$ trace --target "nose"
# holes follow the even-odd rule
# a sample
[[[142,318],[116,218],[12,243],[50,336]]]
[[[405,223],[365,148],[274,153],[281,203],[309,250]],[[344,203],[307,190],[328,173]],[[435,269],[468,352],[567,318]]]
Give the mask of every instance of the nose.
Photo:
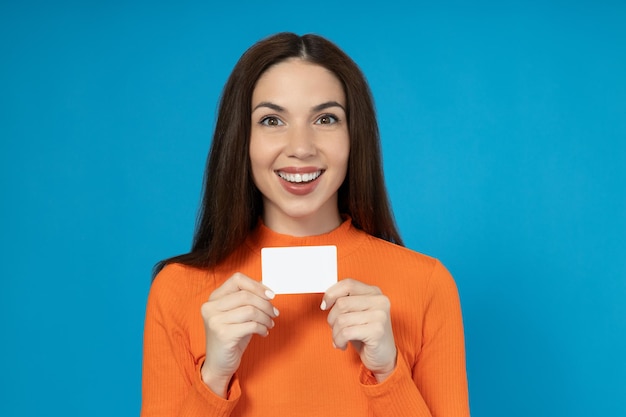
[[[302,125],[297,126],[291,126],[288,133],[286,149],[286,155],[300,159],[305,159],[315,155],[317,151],[315,143],[315,134],[310,126]]]

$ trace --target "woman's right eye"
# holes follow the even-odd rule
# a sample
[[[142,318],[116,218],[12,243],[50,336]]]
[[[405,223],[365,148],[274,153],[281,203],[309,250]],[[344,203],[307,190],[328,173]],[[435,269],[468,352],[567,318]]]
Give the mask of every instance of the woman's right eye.
[[[278,118],[273,116],[268,116],[261,119],[260,123],[261,125],[268,126],[281,126],[285,124]]]

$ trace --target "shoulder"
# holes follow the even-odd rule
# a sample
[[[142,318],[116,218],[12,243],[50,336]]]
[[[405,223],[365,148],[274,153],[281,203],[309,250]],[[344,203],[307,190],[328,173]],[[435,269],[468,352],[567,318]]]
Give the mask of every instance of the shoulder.
[[[166,265],[156,276],[152,284],[153,286],[162,287],[167,287],[171,286],[180,287],[192,287],[199,282],[207,279],[211,274],[210,269],[204,269],[178,263],[172,263]]]
[[[364,246],[368,252],[373,251],[387,261],[406,266],[415,267],[425,271],[433,271],[441,262],[436,258],[414,250],[376,237],[363,232],[367,237]]]
[[[449,289],[455,289],[456,285],[452,276],[448,270],[438,258],[428,255],[422,253],[406,247],[398,245],[362,232],[367,236],[357,255],[367,262],[369,261],[381,264],[390,272],[393,271],[396,277],[404,277],[404,283],[408,281],[413,282],[419,285],[424,289],[428,289],[434,291],[441,287],[445,287]]]
[[[186,303],[200,294],[204,294],[214,281],[213,274],[211,270],[197,268],[177,263],[173,263],[165,266],[157,275],[154,279],[151,285],[148,298],[148,303],[157,306],[168,308]]]

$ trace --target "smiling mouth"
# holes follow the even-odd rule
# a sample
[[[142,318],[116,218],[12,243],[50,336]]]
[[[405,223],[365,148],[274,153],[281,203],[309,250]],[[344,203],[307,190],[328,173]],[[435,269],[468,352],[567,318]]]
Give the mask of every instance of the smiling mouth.
[[[304,183],[308,183],[313,181],[320,177],[324,171],[322,170],[312,172],[308,173],[288,173],[280,171],[276,171],[277,175],[282,179],[290,183],[294,183],[299,184]]]

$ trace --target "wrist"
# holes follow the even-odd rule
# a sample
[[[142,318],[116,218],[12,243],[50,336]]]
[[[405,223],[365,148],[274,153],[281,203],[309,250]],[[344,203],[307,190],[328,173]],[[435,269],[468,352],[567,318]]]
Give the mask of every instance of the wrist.
[[[393,372],[395,369],[395,368],[390,371],[381,373],[372,372],[377,382],[377,383],[381,383],[387,379]]]
[[[221,397],[226,399],[228,396],[228,392],[231,380],[232,380],[232,375],[228,376],[223,376],[217,375],[210,371],[206,365],[206,361],[201,368],[201,378],[204,384],[212,391],[217,395]]]
[[[375,371],[371,371],[377,382],[377,383],[381,383],[385,380],[395,371],[397,364],[397,351],[393,362],[390,366],[380,370]]]

